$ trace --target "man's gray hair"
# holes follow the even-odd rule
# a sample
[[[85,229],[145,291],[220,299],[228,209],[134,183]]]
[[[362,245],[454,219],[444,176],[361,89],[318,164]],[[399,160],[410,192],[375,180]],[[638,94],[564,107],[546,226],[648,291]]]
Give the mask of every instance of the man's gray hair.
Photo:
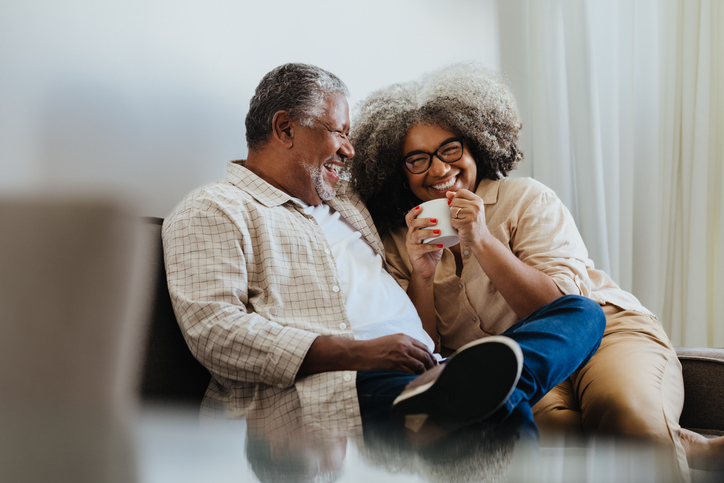
[[[326,98],[331,95],[349,95],[346,85],[334,74],[315,66],[299,63],[290,63],[278,67],[266,74],[257,87],[250,103],[250,108],[245,121],[247,143],[250,150],[260,147],[268,138],[272,131],[273,116],[279,111],[285,110],[290,117],[305,126],[312,127],[313,121],[322,115]]]

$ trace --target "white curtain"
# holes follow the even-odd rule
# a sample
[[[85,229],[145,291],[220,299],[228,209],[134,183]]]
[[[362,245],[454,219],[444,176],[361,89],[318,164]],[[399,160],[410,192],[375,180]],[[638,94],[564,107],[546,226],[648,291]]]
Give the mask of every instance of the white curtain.
[[[501,33],[501,66],[516,93],[524,125],[523,144],[526,161],[519,173],[532,176],[555,190],[573,214],[595,264],[657,314],[675,344],[694,346],[724,346],[724,200],[721,196],[724,101],[722,8],[720,0],[511,0],[499,2]]]
[[[667,33],[663,46],[668,55],[662,57],[662,78],[661,107],[662,185],[664,195],[661,262],[665,270],[662,274],[663,310],[670,325],[671,337],[685,345],[705,345],[724,346],[724,214],[722,197],[724,152],[724,4],[720,0],[682,0],[667,4],[661,20]]]

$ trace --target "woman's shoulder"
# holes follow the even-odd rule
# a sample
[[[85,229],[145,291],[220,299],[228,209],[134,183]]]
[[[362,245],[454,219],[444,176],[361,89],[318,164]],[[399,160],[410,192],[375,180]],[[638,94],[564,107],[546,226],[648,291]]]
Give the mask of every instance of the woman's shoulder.
[[[506,189],[526,191],[537,193],[553,193],[553,190],[541,182],[529,177],[519,177],[515,178],[509,177],[499,180],[505,182],[502,184],[508,188]]]
[[[523,199],[544,196],[556,196],[554,191],[539,181],[528,177],[507,177],[495,180],[482,180],[479,185],[477,192],[483,199],[489,202],[496,202],[499,197],[506,199],[512,198],[517,199]]]

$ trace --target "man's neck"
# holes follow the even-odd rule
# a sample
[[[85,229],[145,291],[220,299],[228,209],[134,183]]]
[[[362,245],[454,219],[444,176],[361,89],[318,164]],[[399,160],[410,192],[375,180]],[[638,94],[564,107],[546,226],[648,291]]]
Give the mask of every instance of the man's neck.
[[[269,154],[262,150],[260,151],[250,151],[248,155],[244,166],[265,181],[276,188],[292,196],[295,196],[287,190],[277,179],[281,179],[277,170],[277,164],[272,160],[268,159]]]
[[[300,173],[291,173],[289,169],[300,169],[292,166],[284,161],[289,159],[286,152],[277,153],[263,148],[258,150],[250,151],[246,160],[245,167],[274,187],[295,198],[304,200],[307,205],[315,205],[321,203],[321,200],[312,193],[313,197],[302,195],[304,186],[300,190],[299,179],[294,177]]]

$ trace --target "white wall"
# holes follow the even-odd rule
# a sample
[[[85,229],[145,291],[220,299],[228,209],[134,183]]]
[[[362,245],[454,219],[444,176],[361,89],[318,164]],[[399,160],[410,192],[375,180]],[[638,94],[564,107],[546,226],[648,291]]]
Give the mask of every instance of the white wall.
[[[283,0],[275,2],[208,0],[65,0],[0,0],[0,193],[34,190],[115,190],[134,197],[145,215],[165,216],[190,188],[223,177],[226,160],[245,157],[244,119],[254,87],[265,73],[281,63],[296,61],[316,64],[337,74],[349,85],[352,105],[373,90],[393,82],[412,79],[423,72],[456,60],[477,60],[492,68],[500,68],[495,0],[450,0],[443,2],[431,0],[376,0],[357,2]]]

